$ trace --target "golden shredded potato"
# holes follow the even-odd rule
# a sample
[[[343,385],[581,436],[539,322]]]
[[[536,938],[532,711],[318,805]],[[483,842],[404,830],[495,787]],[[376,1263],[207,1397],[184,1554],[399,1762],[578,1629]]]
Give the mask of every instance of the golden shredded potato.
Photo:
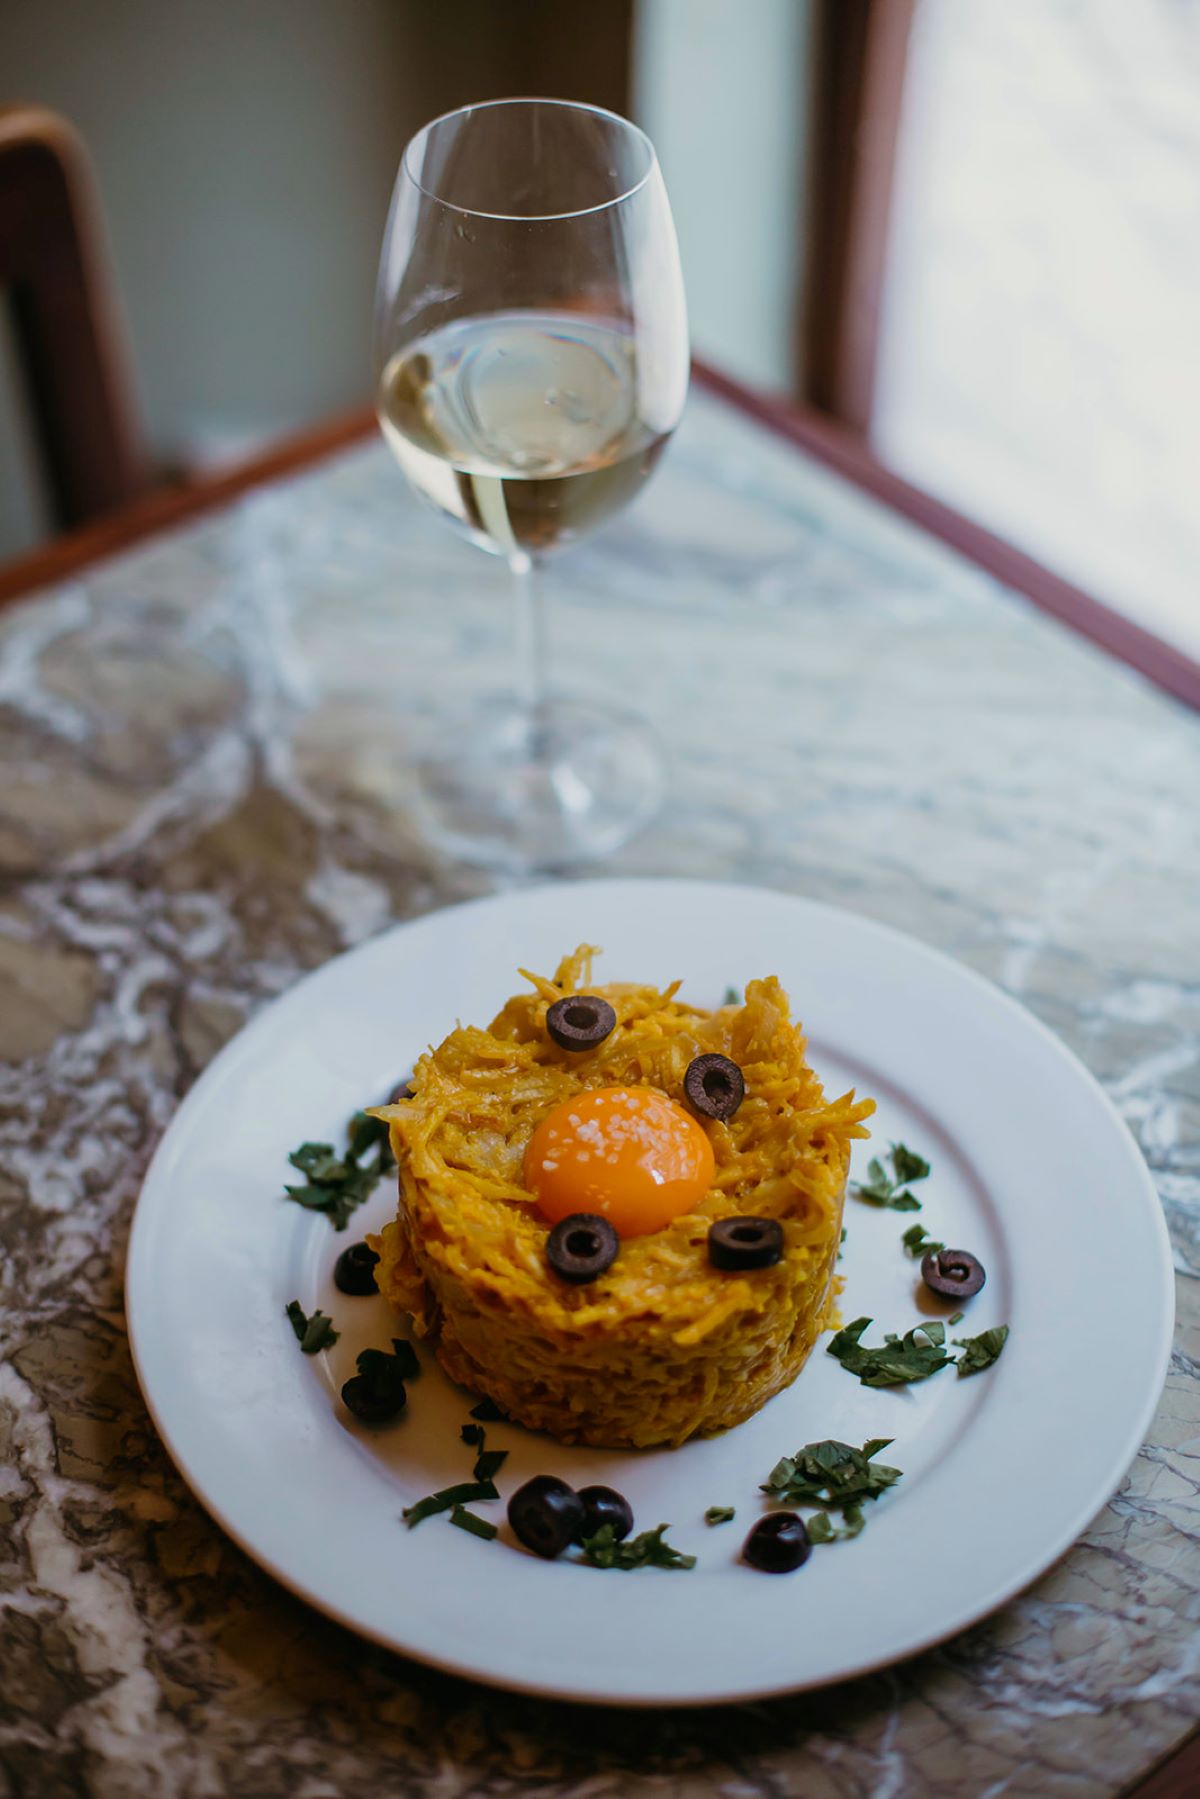
[[[412,1097],[376,1110],[388,1122],[399,1171],[398,1219],[374,1239],[379,1289],[431,1343],[450,1377],[492,1400],[512,1419],[563,1440],[610,1447],[671,1445],[742,1422],[796,1377],[832,1309],[849,1152],[875,1105],[849,1093],[829,1103],[806,1059],[804,1038],[775,977],[750,983],[744,1004],[705,1012],[675,998],[680,986],[592,985],[592,947],[582,946],[561,962],[553,981],[522,972],[534,991],[510,999],[488,1030],[462,1025],[416,1063]],[[625,1240],[611,1269],[587,1286],[570,1286],[551,1273],[544,1254],[549,1227],[523,1182],[524,1154],[535,1127],[554,1105],[590,1088],[649,1086],[681,1101],[685,1070],[695,1055],[715,1051],[730,1057],[744,1072],[746,1099],[729,1121],[702,1120],[715,1154],[715,1180],[700,1206],[657,1231]],[[783,1226],[785,1251],[777,1266],[741,1273],[722,1272],[710,1264],[705,1241],[712,1221],[735,1214],[775,1217]],[[616,1008],[617,1026],[596,1049],[580,1052],[557,1048],[545,1029],[546,1010],[556,999],[579,992],[602,995]]]

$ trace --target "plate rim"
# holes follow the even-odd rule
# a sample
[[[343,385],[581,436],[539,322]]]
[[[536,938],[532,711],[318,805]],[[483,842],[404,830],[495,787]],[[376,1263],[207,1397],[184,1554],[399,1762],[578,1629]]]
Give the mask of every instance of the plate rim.
[[[904,1663],[979,1623],[1034,1585],[1069,1552],[1092,1520],[1105,1509],[1144,1442],[1169,1374],[1176,1318],[1173,1252],[1160,1198],[1144,1155],[1109,1094],[1079,1057],[1036,1014],[986,976],[946,952],[872,915],[770,884],[685,877],[629,875],[538,882],[477,896],[400,920],[296,977],[284,991],[262,1004],[206,1066],[175,1109],[147,1165],[129,1225],[123,1283],[128,1340],[139,1389],[161,1443],[194,1498],[242,1552],[290,1593],[359,1637],[416,1663],[498,1690],[603,1708],[687,1710],[717,1704],[742,1704],[816,1690]],[[485,1663],[427,1649],[369,1625],[298,1577],[233,1523],[189,1464],[151,1392],[151,1378],[139,1339],[136,1293],[145,1256],[138,1248],[148,1231],[145,1197],[170,1154],[170,1141],[185,1111],[223,1077],[224,1067],[246,1053],[248,1040],[266,1029],[304,991],[353,960],[369,956],[384,941],[433,921],[568,891],[598,893],[617,887],[659,895],[702,892],[731,899],[763,895],[892,941],[908,953],[947,969],[1034,1030],[1066,1069],[1085,1084],[1126,1143],[1153,1228],[1163,1294],[1154,1376],[1117,1450],[1108,1459],[1101,1498],[1099,1482],[1086,1502],[1081,1501],[1023,1574],[994,1581],[986,1596],[943,1617],[935,1629],[915,1633],[908,1646],[795,1680],[731,1683],[672,1696],[634,1691],[598,1693],[504,1673]]]

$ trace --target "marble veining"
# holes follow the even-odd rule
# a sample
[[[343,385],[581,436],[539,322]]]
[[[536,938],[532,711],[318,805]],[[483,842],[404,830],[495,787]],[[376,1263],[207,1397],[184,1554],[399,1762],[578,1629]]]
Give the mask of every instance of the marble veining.
[[[440,1799],[516,1793],[761,1796],[1114,1794],[1187,1731],[1200,1702],[1200,1229],[1200,739],[1194,718],[981,574],[712,401],[698,397],[659,479],[632,513],[555,573],[554,663],[563,682],[645,706],[657,719],[673,759],[671,800],[659,824],[613,863],[614,871],[739,878],[824,898],[886,920],[953,953],[1019,996],[1095,1070],[1137,1136],[1161,1191],[1180,1277],[1176,1355],[1150,1438],[1113,1499],[1054,1571],[994,1618],[914,1661],[830,1692],[700,1714],[601,1712],[488,1692],[403,1662],[324,1621],[259,1573],[194,1503],[155,1440],[132,1374],[122,1315],[122,1262],[129,1220],[146,1162],[183,1092],[248,1015],[307,970],[393,921],[489,889],[490,878],[432,858],[413,825],[406,769],[445,705],[507,678],[506,577],[410,498],[381,446],[356,451],[12,609],[0,620],[0,1201],[4,1293],[0,1316],[0,1792],[22,1795],[332,1795],[368,1789]]]

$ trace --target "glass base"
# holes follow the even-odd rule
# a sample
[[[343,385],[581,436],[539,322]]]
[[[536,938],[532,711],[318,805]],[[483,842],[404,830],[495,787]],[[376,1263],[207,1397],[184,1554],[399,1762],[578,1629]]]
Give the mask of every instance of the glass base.
[[[609,855],[652,820],[660,807],[665,783],[664,758],[651,726],[636,715],[580,699],[553,696],[531,712],[509,700],[491,700],[441,722],[439,748],[423,757],[417,771],[421,822],[428,838],[443,851],[475,864],[519,873],[550,870]]]

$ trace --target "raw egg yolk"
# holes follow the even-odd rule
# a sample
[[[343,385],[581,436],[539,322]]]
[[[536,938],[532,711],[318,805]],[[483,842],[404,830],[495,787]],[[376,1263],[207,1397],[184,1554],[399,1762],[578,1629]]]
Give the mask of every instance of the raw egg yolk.
[[[524,1160],[525,1185],[536,1195],[541,1212],[553,1223],[578,1212],[606,1216],[622,1238],[658,1231],[678,1215],[693,1210],[712,1184],[715,1158],[708,1137],[693,1117],[659,1091],[641,1087],[592,1089],[556,1106],[536,1128]]]

